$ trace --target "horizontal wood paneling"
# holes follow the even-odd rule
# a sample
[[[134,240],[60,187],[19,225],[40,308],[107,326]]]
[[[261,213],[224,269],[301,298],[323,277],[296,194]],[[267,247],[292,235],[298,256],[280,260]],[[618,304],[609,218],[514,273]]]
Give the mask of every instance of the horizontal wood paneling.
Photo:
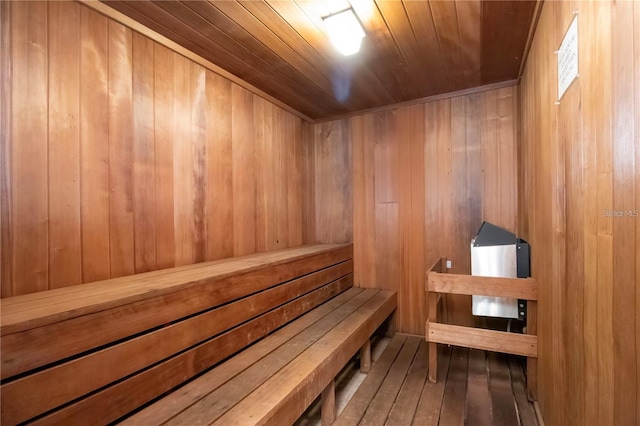
[[[316,196],[316,223],[326,229],[352,229],[354,245],[354,278],[357,286],[398,290],[397,326],[399,331],[422,335],[427,317],[424,286],[426,266],[444,256],[453,261],[453,273],[470,274],[469,242],[484,219],[512,231],[516,230],[516,136],[517,90],[514,86],[500,89],[363,115],[316,125],[315,152],[321,159],[316,158],[316,190],[326,195]],[[471,302],[469,296],[448,296],[447,311],[449,322],[471,324]],[[353,206],[343,201],[344,191],[353,191]],[[352,219],[346,216],[353,209]],[[326,242],[341,242],[330,238]]]
[[[521,84],[522,138],[519,181],[520,193],[519,230],[532,246],[532,272],[539,285],[539,388],[540,408],[546,424],[602,424],[631,425],[640,423],[640,315],[640,253],[639,244],[640,218],[636,216],[640,200],[640,5],[636,2],[572,2],[545,2]],[[557,64],[555,54],[575,13],[578,18],[580,75],[557,104]],[[622,216],[607,215],[605,211],[623,211]]]
[[[314,210],[303,192],[305,155],[303,144],[313,130],[299,118],[175,52],[79,3],[65,2],[3,2],[2,9],[2,150],[2,297],[9,296],[219,258],[299,245],[307,238],[302,213]]]

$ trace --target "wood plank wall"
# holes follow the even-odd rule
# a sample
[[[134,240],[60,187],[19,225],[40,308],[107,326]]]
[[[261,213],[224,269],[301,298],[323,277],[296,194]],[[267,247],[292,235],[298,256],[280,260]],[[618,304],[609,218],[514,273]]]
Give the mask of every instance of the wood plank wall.
[[[407,107],[367,114],[316,125],[315,150],[324,156],[322,170],[315,169],[316,179],[330,179],[333,183],[329,193],[352,186],[353,200],[353,219],[348,218],[351,206],[341,198],[336,200],[327,195],[322,199],[316,195],[317,214],[316,223],[331,223],[333,227],[352,227],[354,246],[354,278],[357,286],[399,290],[398,331],[422,335],[427,316],[424,289],[424,275],[427,265],[444,255],[452,260],[453,273],[470,273],[470,240],[484,219],[511,230],[516,231],[517,189],[516,155],[517,95],[515,86]],[[470,297],[461,296],[448,300],[448,321],[466,325],[472,322]]]
[[[638,425],[640,420],[640,217],[636,216],[640,203],[640,2],[568,2],[545,2],[521,84],[521,125],[519,229],[532,245],[532,271],[540,286],[538,310],[539,355],[539,394],[541,411],[547,424]],[[557,69],[555,53],[574,15],[578,11],[580,75],[557,105]],[[604,211],[623,211],[620,217],[607,216]]]
[[[196,262],[299,245],[316,239],[304,225],[313,215],[312,199],[305,195],[315,182],[304,174],[304,165],[314,159],[307,145],[313,134],[313,126],[169,49],[78,3],[68,1],[50,2],[0,2],[2,75],[2,130],[0,188],[2,297],[10,296]]]

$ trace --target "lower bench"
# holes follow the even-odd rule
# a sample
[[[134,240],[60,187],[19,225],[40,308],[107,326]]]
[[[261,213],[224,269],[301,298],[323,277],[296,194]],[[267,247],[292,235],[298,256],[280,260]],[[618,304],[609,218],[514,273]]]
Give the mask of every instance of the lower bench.
[[[315,309],[230,359],[207,373],[125,420],[124,424],[181,424],[198,425],[203,424],[238,425],[261,424],[292,424],[325,389],[323,411],[336,409],[331,404],[334,378],[360,348],[367,345],[370,337],[396,307],[396,292],[352,288]]]
[[[217,420],[227,424],[259,423],[272,419],[278,423],[292,422],[321,391],[330,400],[330,383],[338,372],[396,307],[395,292],[353,289],[353,252],[351,244],[307,246],[169,269],[0,300],[0,347],[2,358],[0,397],[2,424],[105,424],[126,420],[139,424],[171,422],[174,416],[198,414],[202,424]],[[153,416],[158,406],[173,409],[168,417],[142,422],[137,416]],[[174,403],[173,397],[197,395],[188,402]],[[222,410],[211,415],[200,408],[202,404]],[[139,413],[135,411],[165,395],[164,399]],[[197,393],[187,390],[202,385]],[[183,389],[179,387],[197,377]],[[188,407],[199,404],[194,412]]]

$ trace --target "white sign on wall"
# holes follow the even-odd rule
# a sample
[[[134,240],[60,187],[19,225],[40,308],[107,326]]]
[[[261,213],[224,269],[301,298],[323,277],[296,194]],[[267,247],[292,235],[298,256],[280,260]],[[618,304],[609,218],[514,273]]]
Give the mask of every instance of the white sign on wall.
[[[576,14],[567,32],[557,53],[558,65],[558,101],[560,100],[567,89],[573,81],[578,75],[578,17]]]

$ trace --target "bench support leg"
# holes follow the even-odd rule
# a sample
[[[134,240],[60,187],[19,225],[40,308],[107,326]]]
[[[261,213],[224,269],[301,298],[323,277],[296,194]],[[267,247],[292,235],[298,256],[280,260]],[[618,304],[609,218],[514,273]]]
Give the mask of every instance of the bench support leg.
[[[369,373],[371,366],[371,340],[367,338],[367,340],[360,350],[360,372],[365,374]]]
[[[321,420],[323,426],[327,426],[333,424],[336,418],[335,391],[335,380],[332,380],[323,391],[321,395]]]

